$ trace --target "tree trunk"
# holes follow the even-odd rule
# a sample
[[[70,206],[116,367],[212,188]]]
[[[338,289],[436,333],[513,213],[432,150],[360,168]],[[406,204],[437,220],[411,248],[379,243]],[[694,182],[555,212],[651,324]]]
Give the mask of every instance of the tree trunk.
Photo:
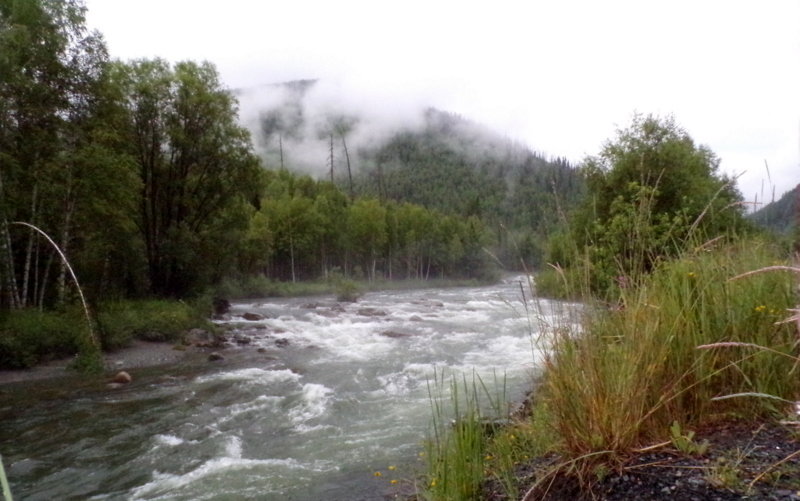
[[[16,282],[15,268],[14,266],[12,246],[7,220],[3,218],[0,228],[0,259],[5,260],[5,268],[4,272],[5,280],[5,287],[7,291],[9,306],[12,310],[20,308],[20,300]]]
[[[2,171],[0,168],[0,260],[5,265],[0,268],[0,276],[3,280],[1,289],[5,289],[8,299],[8,304],[11,309],[18,309],[20,303],[16,283],[15,273],[12,248],[8,224],[4,209],[4,190],[2,178]]]
[[[74,201],[68,199],[65,210],[63,227],[62,230],[60,248],[65,258],[68,256],[68,248],[70,233],[71,216],[74,209]],[[60,260],[60,266],[57,284],[58,303],[63,304],[66,298],[66,282],[67,264],[64,260]],[[68,197],[71,190],[68,190]]]
[[[334,160],[333,137],[333,133],[331,133],[330,136],[330,180],[333,185],[334,183]]]
[[[54,252],[50,251],[43,273],[41,277],[41,285],[39,286],[38,305],[39,309],[43,311],[45,295],[47,287],[47,282],[54,255]]]
[[[294,249],[293,242],[293,238],[290,234],[290,256],[291,270],[292,282],[295,283],[296,281],[295,268]]]
[[[280,169],[284,171],[284,160],[282,142],[282,136],[283,135],[279,134],[279,144],[280,164]]]
[[[341,136],[345,155],[348,173],[349,183],[349,191],[351,202],[354,198],[353,180],[352,177],[351,166],[349,154],[346,143],[345,136],[342,134]]]
[[[31,266],[34,248],[34,242],[37,234],[33,229],[29,229],[29,234],[22,280],[22,290],[20,296],[21,305],[20,306],[24,308],[28,302],[28,294]],[[38,182],[33,185],[30,220],[31,224],[36,224],[38,186]]]

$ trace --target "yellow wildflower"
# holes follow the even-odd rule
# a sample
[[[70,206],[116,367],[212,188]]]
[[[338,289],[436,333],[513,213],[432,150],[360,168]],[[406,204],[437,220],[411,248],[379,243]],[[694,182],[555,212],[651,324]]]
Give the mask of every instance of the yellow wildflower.
[[[393,485],[398,483],[398,480],[397,479],[393,479],[389,482],[392,484],[393,484]]]
[[[397,468],[395,467],[397,466],[391,465],[389,467],[388,465],[388,470],[393,471]]]
[[[375,477],[381,477],[382,475],[383,474],[379,471],[376,471],[374,474]]]

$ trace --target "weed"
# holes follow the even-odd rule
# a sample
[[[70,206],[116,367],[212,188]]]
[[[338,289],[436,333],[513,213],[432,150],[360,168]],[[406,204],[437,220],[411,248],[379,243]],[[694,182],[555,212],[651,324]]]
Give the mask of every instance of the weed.
[[[744,484],[741,475],[741,463],[743,459],[741,452],[737,450],[737,452],[728,456],[721,456],[716,459],[714,464],[709,467],[706,477],[709,483],[717,487],[735,490],[741,488]]]
[[[706,439],[699,443],[694,440],[695,431],[690,430],[684,433],[681,429],[679,422],[676,419],[670,427],[670,436],[672,445],[679,451],[685,454],[693,456],[703,456],[708,451],[709,443]]]

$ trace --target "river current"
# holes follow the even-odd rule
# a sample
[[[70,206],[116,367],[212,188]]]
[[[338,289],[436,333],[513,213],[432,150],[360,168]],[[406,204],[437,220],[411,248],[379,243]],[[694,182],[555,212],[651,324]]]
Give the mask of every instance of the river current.
[[[170,500],[383,500],[399,488],[414,491],[409,483],[423,470],[422,443],[431,424],[430,385],[436,373],[478,375],[492,387],[497,380],[510,401],[522,399],[537,371],[539,326],[542,322],[559,323],[570,305],[545,301],[524,303],[519,276],[491,286],[367,293],[356,303],[336,303],[331,297],[252,300],[233,304],[229,316],[217,322],[228,325],[239,342],[224,350],[225,360],[213,363],[198,355],[177,366],[131,371],[135,382],[119,389],[77,379],[0,387],[0,449],[15,499]],[[244,313],[259,315],[260,319],[244,320]]]

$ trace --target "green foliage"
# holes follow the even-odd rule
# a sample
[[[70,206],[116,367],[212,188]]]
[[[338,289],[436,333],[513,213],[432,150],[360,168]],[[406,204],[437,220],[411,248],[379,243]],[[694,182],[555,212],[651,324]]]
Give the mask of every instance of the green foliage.
[[[0,369],[13,369],[28,368],[42,361],[75,355],[81,346],[81,341],[85,336],[86,322],[81,310],[76,308],[63,312],[44,312],[34,309],[25,309],[6,313],[0,322]]]
[[[222,87],[216,69],[209,63],[180,62],[171,67],[164,60],[137,60],[128,64],[117,63],[111,67],[110,81],[119,87],[124,98],[118,103],[123,119],[127,152],[136,162],[140,178],[140,201],[137,222],[141,230],[148,267],[148,276],[152,292],[161,295],[178,296],[185,295],[210,278],[226,249],[216,230],[238,224],[245,225],[247,220],[226,218],[229,210],[243,199],[250,199],[256,195],[258,160],[253,154],[248,132],[238,125],[236,103],[231,93]]]
[[[387,279],[415,279],[476,277],[484,280],[492,275],[493,269],[483,249],[488,239],[487,231],[479,219],[448,216],[411,204],[383,203],[373,198],[356,198],[350,202],[333,184],[283,172],[264,171],[263,188],[259,209],[250,216],[250,224],[238,256],[241,272],[260,274],[278,280],[312,280],[326,277],[336,268],[347,278],[365,278],[372,282]]]
[[[469,381],[464,374],[460,379],[453,375],[448,385],[443,373],[437,373],[429,391],[433,413],[432,434],[426,444],[428,472],[426,497],[430,499],[460,501],[479,499],[481,485],[484,479],[485,465],[494,458],[486,454],[488,438],[499,429],[498,420],[508,418],[503,408],[506,396],[504,382],[494,381],[494,388],[487,387],[478,375],[474,374]]]
[[[690,430],[685,433],[682,430],[679,422],[676,419],[670,427],[670,439],[673,446],[679,451],[685,454],[695,456],[703,456],[707,451],[710,444],[706,439],[699,443],[694,440],[695,431]]]
[[[334,270],[328,277],[328,281],[332,287],[337,300],[337,301],[348,302],[356,302],[363,293],[359,286],[355,281],[345,278],[338,270]]]
[[[579,172],[563,159],[547,159],[458,116],[429,108],[424,117],[424,125],[421,129],[398,132],[380,147],[364,151],[364,167],[355,180],[358,193],[396,202],[422,206],[442,214],[476,218],[492,234],[488,246],[505,267],[519,269],[522,262],[535,266],[540,266],[543,251],[539,243],[562,222],[565,213],[574,206],[584,193],[584,182]]]
[[[798,199],[800,196],[800,185],[782,195],[780,199],[761,208],[752,214],[748,215],[748,219],[757,225],[767,228],[777,233],[786,235],[790,235],[792,231],[796,232],[800,231],[798,227]]]
[[[186,331],[196,327],[209,328],[210,324],[207,319],[207,312],[181,301],[153,300],[144,300],[132,301],[107,302],[100,306],[96,314],[100,328],[103,347],[112,350],[126,346],[134,339],[149,341],[178,341]]]
[[[654,269],[659,261],[676,256],[700,239],[746,229],[740,203],[741,197],[730,180],[718,174],[718,160],[708,148],[695,145],[689,135],[670,118],[662,119],[637,115],[628,129],[618,131],[616,140],[607,142],[599,156],[586,159],[583,169],[587,178],[588,196],[570,223],[570,242],[555,241],[549,255],[563,267],[585,267],[591,292],[607,295],[616,290],[621,280],[628,284],[635,283],[642,275]]]

